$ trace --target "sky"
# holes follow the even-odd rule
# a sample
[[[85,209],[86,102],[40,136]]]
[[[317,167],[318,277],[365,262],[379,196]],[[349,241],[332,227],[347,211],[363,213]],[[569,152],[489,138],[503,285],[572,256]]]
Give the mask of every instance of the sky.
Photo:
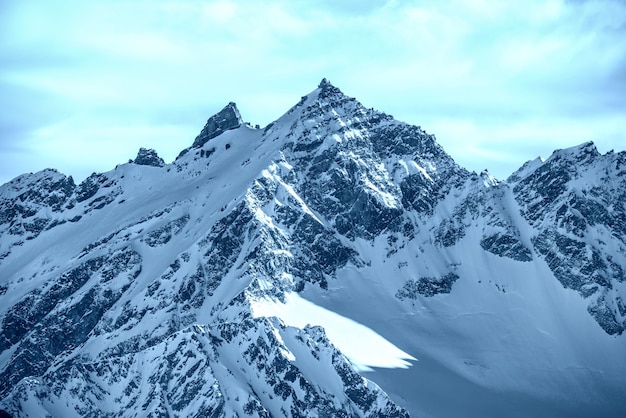
[[[233,100],[245,121],[263,126],[278,118],[326,78],[343,91],[363,103],[435,134],[439,143],[460,165],[478,172],[486,168],[497,178],[504,179],[527,161],[592,139],[601,153],[626,150],[626,2],[619,0],[526,0],[522,1],[454,0],[427,1],[339,0],[200,1],[165,0],[0,0],[0,185],[23,173],[55,168],[79,182],[93,172],[104,172],[135,157],[139,147],[154,148],[168,163],[192,143],[208,118]]]

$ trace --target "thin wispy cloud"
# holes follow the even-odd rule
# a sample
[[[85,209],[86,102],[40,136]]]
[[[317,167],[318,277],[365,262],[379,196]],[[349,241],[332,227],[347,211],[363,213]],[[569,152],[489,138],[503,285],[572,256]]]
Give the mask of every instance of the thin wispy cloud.
[[[236,101],[245,120],[264,125],[277,118],[326,76],[347,94],[435,134],[442,145],[461,164],[472,170],[490,169],[497,177],[504,178],[528,159],[593,139],[601,151],[622,150],[626,125],[626,45],[622,40],[626,31],[626,5],[616,0],[581,1],[547,0],[496,2],[483,0],[335,2],[283,1],[90,1],[64,0],[11,2],[0,6],[0,145],[0,183],[24,172],[54,167],[80,180],[93,171],[105,171],[133,157],[140,146],[155,148],[166,160],[172,160],[181,149],[189,145],[208,117],[230,101]]]

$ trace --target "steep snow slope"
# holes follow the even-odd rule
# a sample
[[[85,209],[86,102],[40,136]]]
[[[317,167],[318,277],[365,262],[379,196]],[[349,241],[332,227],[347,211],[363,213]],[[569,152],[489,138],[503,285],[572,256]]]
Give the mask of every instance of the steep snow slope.
[[[0,406],[18,416],[120,416],[125,415],[210,416],[406,416],[405,408],[415,416],[570,416],[596,414],[619,416],[626,407],[626,353],[624,293],[626,202],[624,176],[626,153],[599,155],[591,143],[557,152],[547,160],[529,163],[504,182],[461,169],[424,130],[365,107],[323,79],[320,86],[263,131],[245,126],[233,102],[209,119],[196,140],[168,165],[151,150],[142,149],[135,160],[107,173],[93,175],[79,185],[53,169],[20,177],[0,187]]]

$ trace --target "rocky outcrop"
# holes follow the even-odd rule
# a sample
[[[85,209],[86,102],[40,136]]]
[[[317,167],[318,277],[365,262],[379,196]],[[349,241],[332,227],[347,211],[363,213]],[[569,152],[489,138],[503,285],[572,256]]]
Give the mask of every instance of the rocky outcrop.
[[[225,131],[235,129],[241,126],[243,122],[235,103],[231,102],[221,110],[221,111],[209,118],[204,127],[193,143],[192,147],[197,148],[202,147],[205,143],[221,134]]]
[[[136,157],[132,162],[138,165],[142,165],[158,167],[162,167],[165,163],[163,159],[159,157],[156,151],[152,149],[147,149],[142,147],[140,148]]]

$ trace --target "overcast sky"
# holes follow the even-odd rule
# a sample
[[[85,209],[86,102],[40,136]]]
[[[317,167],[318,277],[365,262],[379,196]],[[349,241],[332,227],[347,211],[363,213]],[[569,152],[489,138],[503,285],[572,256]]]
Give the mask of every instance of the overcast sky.
[[[446,151],[461,165],[476,172],[485,168],[502,180],[529,159],[549,156],[552,151],[593,140],[601,152],[626,150],[626,2],[619,0],[421,1],[309,0],[241,1],[75,0],[0,0],[0,184],[22,173],[53,167],[81,182],[89,173],[107,171],[135,156],[140,146],[154,148],[169,163],[183,149],[191,144],[207,119],[230,101],[236,102],[245,121],[263,126],[278,118],[325,77],[349,96],[435,134]]]

